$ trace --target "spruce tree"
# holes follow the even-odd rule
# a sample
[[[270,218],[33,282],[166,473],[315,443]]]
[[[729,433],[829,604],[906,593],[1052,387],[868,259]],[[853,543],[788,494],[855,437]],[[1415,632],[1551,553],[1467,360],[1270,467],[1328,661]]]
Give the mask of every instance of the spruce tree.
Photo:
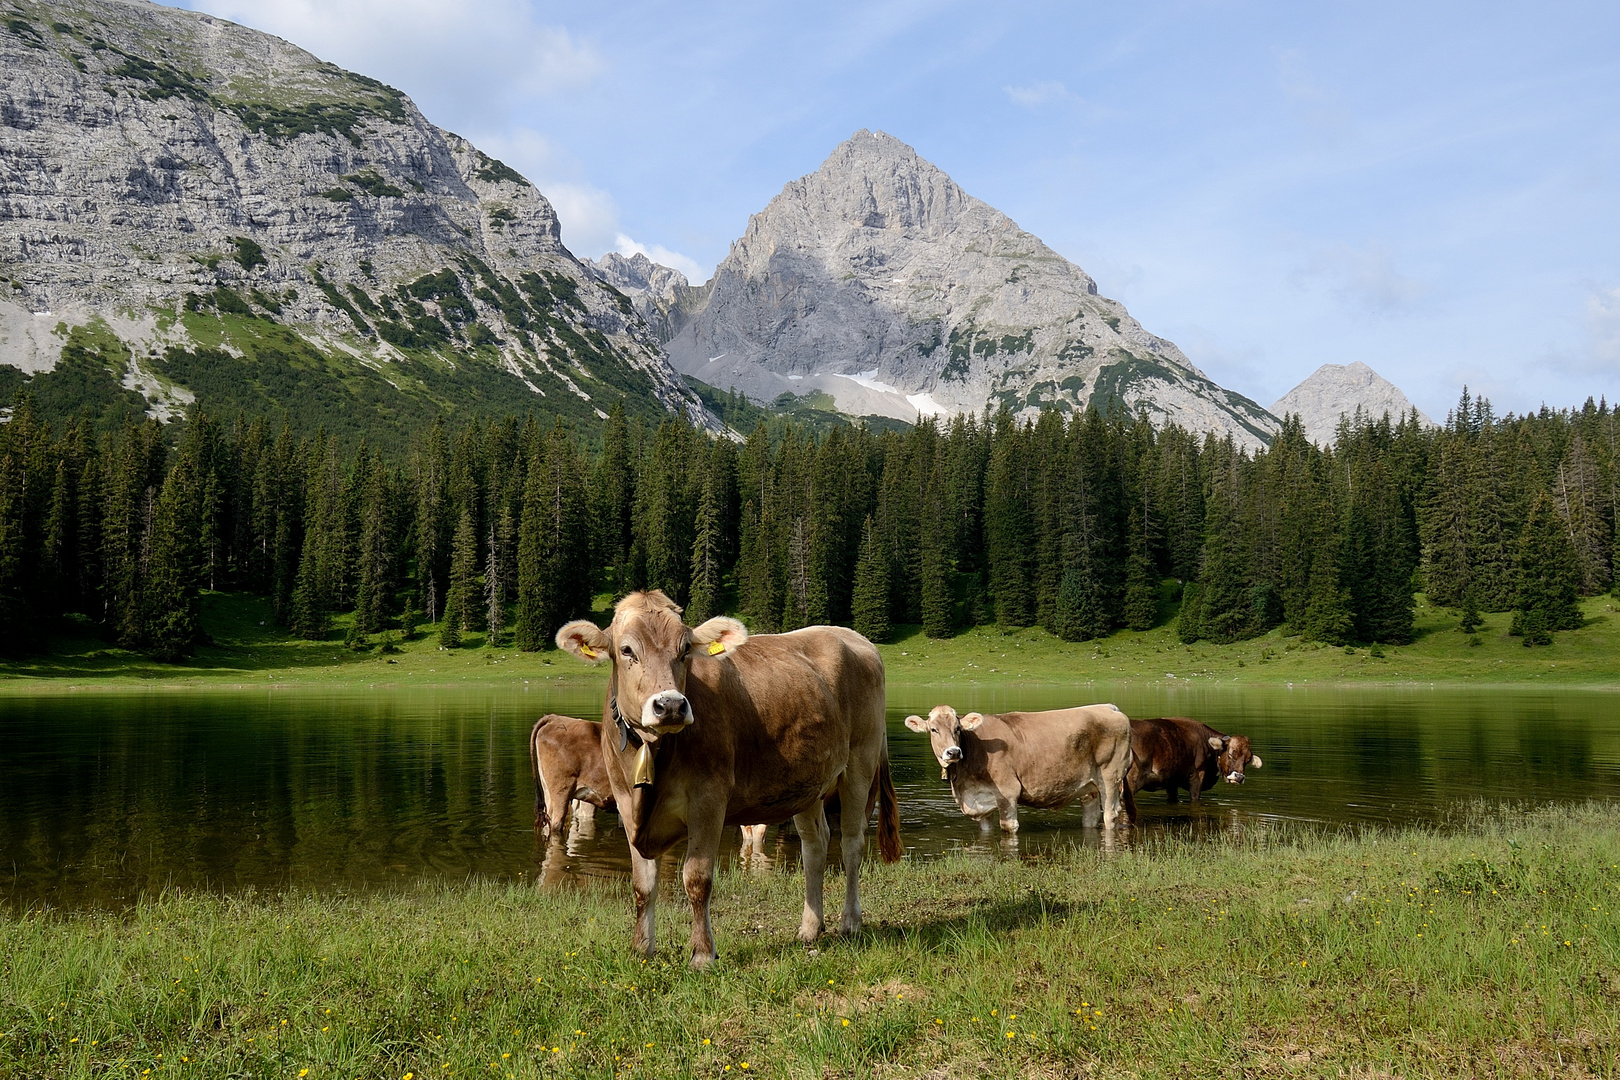
[[[391,498],[386,470],[381,461],[371,456],[363,444],[357,456],[356,471],[359,477],[358,540],[356,564],[357,582],[354,633],[361,638],[386,629],[393,606],[393,590],[395,586],[396,562],[393,546],[393,529]]]
[[[535,450],[524,490],[518,549],[518,603],[516,633],[519,648],[532,651],[548,647],[557,628],[568,619],[589,614],[592,578],[588,547],[578,542],[589,530],[587,499],[582,468],[570,437],[559,422]]]
[[[462,509],[452,539],[450,561],[449,582],[440,634],[440,644],[447,648],[460,647],[462,632],[477,627],[480,592],[477,578],[478,562],[478,547],[470,510]]]
[[[698,624],[719,613],[722,566],[721,508],[719,487],[721,480],[711,467],[706,473],[698,506],[691,562],[692,570],[691,590],[685,613],[689,624]]]
[[[1177,620],[1177,639],[1184,644],[1191,644],[1203,638],[1204,633],[1200,618],[1202,606],[1202,590],[1197,582],[1189,581],[1183,584]]]
[[[1478,604],[1476,591],[1470,587],[1464,589],[1461,616],[1458,628],[1459,632],[1466,634],[1472,634],[1478,631],[1483,624],[1483,620]]]
[[[867,515],[863,525],[861,541],[856,565],[852,606],[854,629],[872,641],[883,642],[890,636],[889,609],[890,605],[889,558],[883,549],[871,515]]]
[[[167,479],[154,507],[146,585],[142,596],[148,610],[144,621],[147,651],[156,659],[173,662],[192,654],[199,632],[198,613],[198,590],[203,571],[200,532],[202,493],[199,489],[195,446],[183,446],[175,468]]]
[[[1004,405],[995,420],[984,500],[984,527],[990,591],[997,623],[1010,627],[1029,626],[1035,618],[1036,549],[1029,477],[1034,468],[1028,452],[1029,429],[1018,427]]]
[[[1132,630],[1145,631],[1153,628],[1157,619],[1158,597],[1158,580],[1148,548],[1146,533],[1140,512],[1134,508],[1130,512],[1128,531],[1128,554],[1125,597],[1125,625]]]
[[[493,521],[490,526],[485,558],[484,581],[485,622],[488,633],[486,644],[491,647],[499,645],[504,625],[504,607],[501,587],[502,569],[500,564],[496,525]]]
[[[1536,624],[1549,632],[1578,628],[1583,621],[1578,602],[1580,570],[1574,547],[1570,540],[1566,523],[1558,512],[1548,494],[1543,492],[1535,500],[1522,532],[1519,547],[1519,585],[1515,624],[1522,630],[1529,631],[1531,613],[1539,613]]]
[[[930,638],[941,639],[951,637],[954,631],[954,606],[951,587],[951,570],[945,550],[944,539],[936,529],[928,529],[923,532],[920,562],[921,613],[923,632]]]
[[[1307,604],[1302,632],[1305,639],[1336,645],[1346,644],[1351,640],[1354,625],[1350,592],[1341,585],[1336,543],[1318,553],[1313,561]]]
[[[313,545],[306,545],[300,559],[297,574],[289,601],[286,620],[289,630],[296,636],[310,640],[321,640],[325,638],[330,626],[329,613],[322,601],[322,592],[319,585],[318,559]]]

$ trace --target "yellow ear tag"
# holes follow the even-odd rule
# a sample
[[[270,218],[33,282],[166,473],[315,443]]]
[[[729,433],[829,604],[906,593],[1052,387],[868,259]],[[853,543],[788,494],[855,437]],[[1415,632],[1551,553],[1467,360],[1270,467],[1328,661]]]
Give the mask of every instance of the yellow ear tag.
[[[581,653],[588,659],[593,660],[597,658],[597,651],[587,645],[581,644],[580,649]]]
[[[726,651],[726,646],[719,640],[709,643],[707,652],[711,655],[717,655]]]

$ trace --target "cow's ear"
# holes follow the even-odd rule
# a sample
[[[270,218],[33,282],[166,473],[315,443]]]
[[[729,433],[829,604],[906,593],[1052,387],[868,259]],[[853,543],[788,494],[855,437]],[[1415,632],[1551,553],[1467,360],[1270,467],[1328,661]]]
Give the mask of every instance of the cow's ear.
[[[1217,750],[1223,749],[1224,743],[1222,738],[1212,736],[1208,738],[1208,743],[1211,748]]]
[[[1248,766],[1258,770],[1262,768],[1262,759],[1257,755],[1252,755],[1249,760]]]
[[[906,727],[915,732],[921,733],[926,731],[926,723],[921,716],[915,715],[911,715],[906,717],[904,722]]]
[[[972,731],[978,728],[982,724],[984,717],[980,714],[976,712],[970,712],[960,718],[959,723],[961,729],[965,731]]]
[[[735,619],[717,615],[692,630],[692,639],[695,645],[701,646],[706,654],[718,656],[730,652],[745,643],[748,638],[748,631],[742,623]]]
[[[559,648],[594,664],[606,658],[611,648],[609,640],[602,630],[589,620],[579,619],[566,624],[556,633],[556,643]]]

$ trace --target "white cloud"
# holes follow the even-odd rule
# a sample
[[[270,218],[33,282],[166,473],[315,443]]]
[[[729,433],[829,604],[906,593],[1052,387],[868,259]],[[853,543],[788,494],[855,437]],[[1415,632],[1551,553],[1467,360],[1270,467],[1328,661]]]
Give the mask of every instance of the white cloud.
[[[1025,86],[1004,86],[1004,91],[1013,102],[1026,108],[1033,109],[1052,102],[1075,102],[1079,100],[1062,82],[1049,80]]]
[[[643,245],[622,232],[617,235],[613,250],[625,255],[643,254],[654,262],[682,272],[690,284],[703,284],[710,275],[696,261],[685,255],[659,245]]]
[[[538,23],[524,0],[319,0],[191,0],[188,6],[279,35],[329,61],[395,85],[418,99],[458,114],[448,118],[452,124],[470,115],[505,110],[532,98],[585,86],[606,67],[597,50],[562,27]]]
[[[643,244],[631,238],[624,230],[617,205],[611,194],[583,180],[580,165],[538,133],[525,128],[509,133],[487,133],[469,136],[478,147],[507,163],[534,182],[551,203],[558,216],[564,245],[577,256],[596,258],[610,250],[629,255],[640,253],[660,264],[679,270],[694,284],[704,282],[710,274],[699,263],[684,254],[656,244]]]
[[[1353,118],[1338,96],[1321,88],[1302,53],[1295,49],[1283,49],[1278,52],[1278,87],[1291,103],[1297,119],[1313,142],[1327,146],[1340,144],[1353,131]]]
[[[1395,314],[1414,310],[1433,290],[1429,284],[1401,273],[1396,269],[1393,257],[1384,245],[1376,242],[1359,249],[1345,244],[1323,249],[1311,258],[1299,275],[1303,278],[1318,278],[1326,281],[1335,292],[1354,306],[1373,314]]]
[[[1587,351],[1592,362],[1589,370],[1598,371],[1620,372],[1620,286],[1597,290],[1587,297],[1585,308]]]

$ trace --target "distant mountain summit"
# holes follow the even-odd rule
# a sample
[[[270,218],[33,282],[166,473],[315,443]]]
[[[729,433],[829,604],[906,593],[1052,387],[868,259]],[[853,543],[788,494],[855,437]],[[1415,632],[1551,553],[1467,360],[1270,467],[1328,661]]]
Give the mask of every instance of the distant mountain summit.
[[[912,421],[920,415],[979,411],[1004,405],[1026,417],[1047,406],[1069,411],[1116,402],[1159,423],[1174,422],[1194,430],[1232,434],[1242,445],[1259,446],[1277,429],[1277,420],[1253,401],[1217,386],[1171,343],[1144,330],[1118,302],[1099,295],[1093,279],[890,135],[862,130],[835,149],[818,171],[789,184],[749,224],[707,286],[685,292],[665,323],[667,355],[678,370],[717,387],[738,389],[759,402],[784,394],[825,393],[845,414],[879,414]]]
[[[195,397],[224,410],[290,412],[296,420],[347,432],[393,430],[399,438],[416,422],[443,412],[538,413],[595,423],[616,402],[637,413],[686,412],[701,423],[720,426],[663,359],[655,336],[621,297],[572,257],[547,199],[518,172],[432,124],[398,90],[348,72],[272,36],[202,14],[135,0],[0,0],[0,383],[8,391],[25,378],[41,387],[40,400],[78,396],[89,406],[166,416]],[[64,362],[74,369],[55,397],[44,392]]]
[[[1320,445],[1332,444],[1340,419],[1354,417],[1358,409],[1370,419],[1378,420],[1387,414],[1395,421],[1415,409],[1403,392],[1364,363],[1358,361],[1347,365],[1325,364],[1272,405],[1270,412],[1278,417],[1299,414],[1306,437]],[[1419,420],[1431,427],[1435,422],[1419,410]]]

